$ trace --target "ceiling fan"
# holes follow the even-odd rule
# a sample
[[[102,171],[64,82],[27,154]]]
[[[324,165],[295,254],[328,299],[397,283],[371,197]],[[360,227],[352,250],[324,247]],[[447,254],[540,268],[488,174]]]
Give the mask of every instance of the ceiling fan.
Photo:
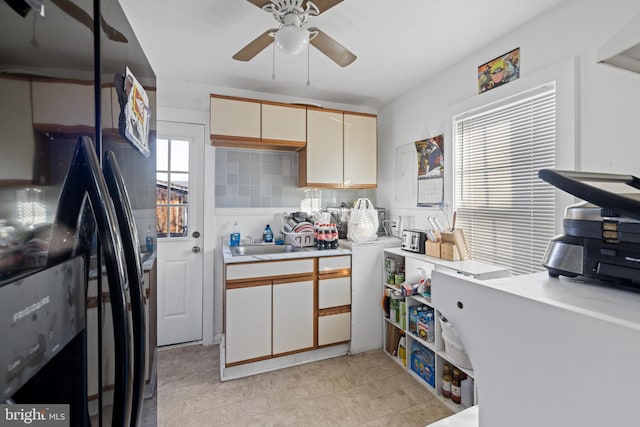
[[[312,27],[307,29],[302,27],[313,17],[320,14],[343,1],[339,0],[246,0],[269,13],[280,23],[280,27],[267,30],[235,54],[232,58],[241,61],[249,61],[274,41],[277,47],[287,53],[296,54],[304,50],[309,43],[343,68],[351,63],[357,58],[353,53],[319,29]]]

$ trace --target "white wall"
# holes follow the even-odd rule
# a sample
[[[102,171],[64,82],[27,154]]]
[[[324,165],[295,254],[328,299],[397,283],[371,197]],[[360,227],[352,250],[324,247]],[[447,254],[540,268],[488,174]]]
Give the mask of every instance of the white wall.
[[[395,166],[394,161],[396,147],[445,132],[445,186],[451,185],[451,115],[524,90],[546,76],[560,75],[563,82],[558,88],[558,143],[565,156],[573,151],[576,155],[562,158],[560,165],[582,170],[639,174],[637,160],[640,156],[640,75],[596,63],[596,51],[621,27],[640,10],[640,3],[636,0],[575,0],[559,7],[494,42],[427,82],[381,108],[378,112],[380,159],[390,159],[379,164],[379,182],[377,199],[380,206],[391,207],[390,215],[415,215],[415,226],[422,226],[427,215],[442,214],[438,209],[415,208],[415,200],[396,200],[394,189]],[[522,61],[520,79],[482,94],[477,92],[477,67],[482,64],[519,46]],[[451,190],[445,192],[445,200],[451,204]],[[640,29],[637,38],[640,43]]]

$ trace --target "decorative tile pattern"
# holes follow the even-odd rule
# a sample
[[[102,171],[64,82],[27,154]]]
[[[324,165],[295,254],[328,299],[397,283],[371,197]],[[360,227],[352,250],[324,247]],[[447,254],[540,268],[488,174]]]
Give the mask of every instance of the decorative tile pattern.
[[[397,426],[424,426],[450,415],[451,411],[430,392],[380,350],[333,358],[231,381],[219,382],[219,349],[217,345],[208,347],[192,346],[159,350],[158,355],[158,388],[157,393],[158,425],[163,426]]]
[[[312,197],[319,199],[322,209],[331,206],[339,206],[343,202],[350,204],[360,197],[367,197],[375,203],[375,189],[365,190],[312,190],[297,187],[297,153],[294,152],[216,147],[215,176],[215,186],[214,190],[215,204],[217,208],[226,208],[291,207],[299,207],[302,200]]]

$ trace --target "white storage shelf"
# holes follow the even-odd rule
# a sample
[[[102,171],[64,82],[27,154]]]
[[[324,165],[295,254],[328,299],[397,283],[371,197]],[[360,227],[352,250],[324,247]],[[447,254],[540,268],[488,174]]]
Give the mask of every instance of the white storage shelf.
[[[387,328],[392,327],[403,331],[406,338],[406,348],[407,366],[405,367],[400,359],[393,355],[389,354],[395,361],[405,368],[410,375],[432,392],[448,407],[456,413],[466,408],[460,404],[456,404],[450,399],[442,396],[441,385],[445,363],[457,368],[475,381],[474,371],[457,365],[446,353],[439,319],[440,313],[438,309],[432,302],[430,298],[419,295],[413,295],[405,298],[406,307],[405,320],[407,327],[405,331],[400,322],[394,322],[390,319],[383,316],[383,335],[385,339],[384,349],[386,349]],[[410,283],[415,283],[421,278],[423,272],[429,273],[434,270],[445,270],[476,278],[489,279],[504,277],[508,275],[508,271],[503,268],[475,261],[449,261],[405,251],[398,248],[391,248],[384,251],[385,258],[390,256],[396,260],[396,265],[404,265],[406,281]],[[434,342],[429,342],[409,331],[409,307],[425,305],[434,310]],[[410,363],[411,357],[411,350],[413,342],[417,342],[434,353],[435,363],[435,387],[433,387],[411,369]],[[387,271],[383,270],[382,275],[383,289],[399,290],[399,286],[387,284]],[[477,401],[476,390],[474,382],[474,405]]]

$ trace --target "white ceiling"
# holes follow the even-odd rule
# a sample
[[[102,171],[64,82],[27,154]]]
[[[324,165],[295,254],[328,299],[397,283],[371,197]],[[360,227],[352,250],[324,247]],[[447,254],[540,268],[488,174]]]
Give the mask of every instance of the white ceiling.
[[[288,56],[276,50],[275,55],[276,78],[272,81],[273,51],[271,45],[249,62],[241,62],[231,59],[235,53],[267,29],[277,27],[277,23],[272,16],[245,0],[184,0],[179,2],[164,0],[120,0],[123,7],[158,77],[206,83],[218,87],[228,87],[338,103],[378,107],[434,76],[490,42],[510,32],[515,28],[567,0],[511,0],[498,3],[474,0],[346,0],[311,20],[306,26],[315,26],[352,51],[358,57],[352,65],[342,68],[312,47],[310,53],[310,86],[306,86],[307,74],[307,54]]]

